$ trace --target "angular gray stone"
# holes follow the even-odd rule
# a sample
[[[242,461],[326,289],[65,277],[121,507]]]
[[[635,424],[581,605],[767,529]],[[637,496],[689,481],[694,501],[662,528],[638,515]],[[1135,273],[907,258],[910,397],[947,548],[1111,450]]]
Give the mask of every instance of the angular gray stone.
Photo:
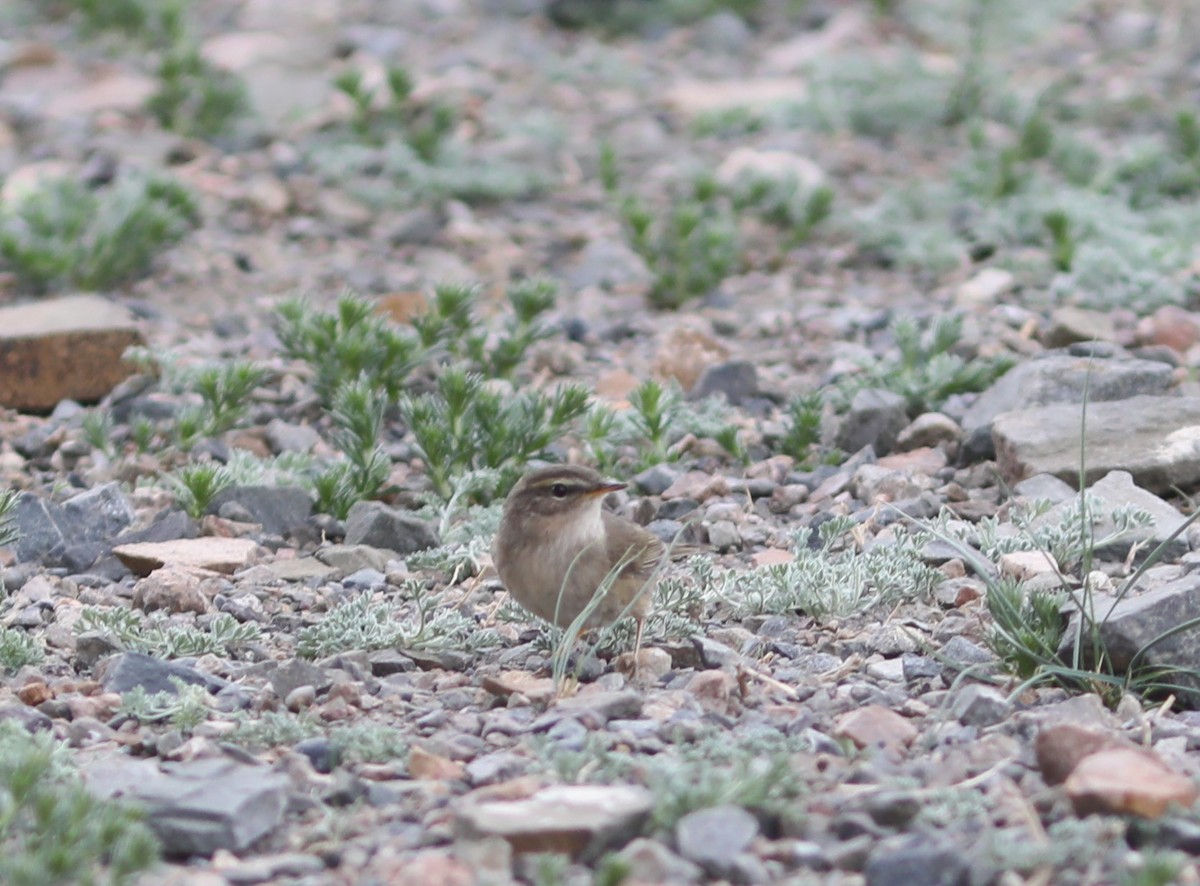
[[[433,525],[408,513],[394,509],[380,502],[363,501],[357,503],[351,508],[347,518],[345,541],[347,545],[361,544],[392,551],[401,556],[440,545],[440,540]]]
[[[265,427],[265,437],[272,451],[277,454],[285,452],[295,452],[306,453],[311,451],[321,440],[321,436],[317,430],[308,425],[300,425],[292,424],[277,418],[271,420]]]
[[[1120,674],[1137,658],[1140,665],[1150,668],[1182,669],[1167,674],[1168,681],[1184,688],[1188,703],[1194,707],[1200,700],[1200,678],[1194,675],[1200,668],[1200,624],[1189,626],[1149,645],[1168,632],[1200,618],[1200,574],[1193,574],[1122,599],[1113,606],[1111,598],[1099,595],[1095,598],[1095,616],[1099,624],[1099,634],[1115,670]],[[1074,633],[1069,627],[1068,636]]]
[[[175,662],[165,661],[140,652],[125,652],[106,661],[103,665],[102,683],[108,691],[122,694],[140,686],[148,693],[166,692],[176,695],[176,688],[170,679],[174,677],[189,685],[202,685],[214,694],[226,685],[226,681]]]
[[[733,360],[707,367],[703,372],[689,393],[689,398],[697,400],[720,394],[731,404],[738,405],[758,394],[758,379],[756,366],[749,360]]]
[[[388,552],[372,546],[363,544],[343,544],[341,545],[332,545],[318,549],[314,555],[315,559],[329,567],[337,573],[344,575],[351,574],[363,568],[369,568],[385,572],[389,558]],[[316,574],[316,570],[310,568],[308,572]]]
[[[1014,485],[1013,492],[1017,495],[1030,499],[1045,499],[1056,505],[1077,497],[1077,491],[1069,484],[1058,478],[1048,474],[1037,474]]]
[[[1200,480],[1200,397],[1161,397],[1141,396],[1113,402],[1091,402],[1087,407],[1085,441],[1087,483],[1092,484],[1113,470],[1128,470],[1137,485],[1155,492],[1177,486],[1185,489]],[[1077,481],[1080,468],[1080,432],[1083,422],[1079,404],[1059,404],[998,415],[992,425],[998,466],[1006,481],[1013,483],[1039,473],[1049,473],[1067,482]]]
[[[991,425],[996,416],[1008,412],[1059,403],[1082,403],[1085,389],[1090,403],[1127,399],[1139,395],[1161,395],[1169,391],[1175,384],[1172,368],[1161,362],[1132,359],[1098,359],[1055,353],[1017,365],[979,396],[963,416],[963,427],[968,434]]]
[[[701,866],[710,874],[717,877],[729,877],[736,869],[736,857],[746,850],[759,832],[759,823],[753,815],[741,807],[732,805],[720,805],[691,812],[681,818],[675,828],[676,847],[682,857]]]
[[[587,861],[595,859],[607,850],[620,847],[641,831],[654,806],[653,795],[644,788],[632,786],[558,785],[542,789],[531,797],[517,800],[467,801],[458,808],[455,825],[458,836],[473,840],[497,835],[510,843],[515,853],[538,852],[558,852]]]
[[[1012,710],[1011,705],[1003,693],[991,686],[971,683],[965,686],[958,692],[953,702],[952,711],[956,718],[965,725],[983,727],[993,725],[1004,720]]]
[[[49,566],[67,565],[68,559],[75,570],[84,568],[100,556],[115,538],[132,523],[135,515],[119,484],[113,481],[75,496],[60,505],[29,493],[22,493],[18,498],[13,513],[15,524],[20,533],[16,546],[18,561],[38,560]],[[85,548],[91,556],[81,555],[80,551]]]
[[[307,491],[295,486],[266,486],[252,485],[228,487],[215,495],[207,510],[212,514],[219,514],[224,506],[235,505],[243,509],[253,522],[261,524],[264,532],[274,535],[282,535],[305,525],[313,509],[313,502]]]
[[[196,855],[209,856],[219,849],[240,852],[273,830],[281,823],[287,802],[289,779],[285,774],[223,758],[205,758],[176,763],[158,763],[115,756],[93,762],[81,769],[86,786],[96,796],[106,798],[117,797],[140,804],[146,810],[146,821],[161,841],[164,855],[177,859]]]
[[[641,492],[648,495],[660,495],[674,483],[681,475],[679,470],[665,464],[658,464],[646,469],[633,477],[632,483]]]
[[[971,882],[970,865],[963,853],[955,847],[935,841],[924,835],[915,835],[878,843],[872,850],[864,870],[867,886],[962,886],[967,886]]]
[[[835,442],[836,446],[847,452],[857,452],[867,446],[871,446],[877,455],[884,455],[892,451],[900,433],[909,424],[905,398],[888,390],[868,388],[856,392],[849,411],[841,420]]]
[[[282,699],[287,697],[294,690],[303,686],[312,686],[319,694],[332,686],[332,679],[325,669],[302,659],[293,658],[281,664],[268,678],[277,696]]]

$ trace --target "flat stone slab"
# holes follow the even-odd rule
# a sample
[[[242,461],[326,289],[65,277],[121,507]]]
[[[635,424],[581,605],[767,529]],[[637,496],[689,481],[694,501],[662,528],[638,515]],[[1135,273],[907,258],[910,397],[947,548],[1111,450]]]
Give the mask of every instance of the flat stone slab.
[[[283,819],[289,785],[289,777],[264,767],[248,765],[224,758],[206,758],[177,763],[162,763],[118,757],[96,761],[82,770],[86,786],[95,796],[131,800],[146,809],[146,821],[162,842],[167,857],[209,856],[219,849],[239,852],[275,829]]]
[[[0,309],[0,405],[22,411],[41,412],[50,411],[64,398],[86,403],[97,401],[134,372],[136,367],[121,358],[128,347],[144,343],[132,314],[125,308],[94,295],[77,295],[39,301]]]
[[[597,857],[607,849],[619,847],[638,834],[653,808],[653,796],[645,788],[631,786],[559,785],[546,788],[529,797],[514,800],[468,801],[459,808],[456,825],[461,836],[468,840],[497,835],[509,842],[515,852],[555,852],[588,859]]]
[[[167,565],[187,569],[199,569],[226,574],[231,574],[251,564],[258,547],[257,543],[249,539],[210,537],[180,539],[166,542],[129,544],[115,547],[112,552],[134,573],[144,576],[157,569]]]
[[[1088,403],[1085,438],[1086,481],[1089,485],[1114,470],[1128,470],[1137,486],[1158,492],[1177,486],[1185,488],[1200,481],[1200,397],[1139,396],[1124,400]],[[1080,466],[1080,432],[1084,421],[1079,404],[1059,404],[1001,414],[992,423],[998,466],[1006,482],[1015,483],[1039,473],[1049,473],[1073,485],[1078,481]]]

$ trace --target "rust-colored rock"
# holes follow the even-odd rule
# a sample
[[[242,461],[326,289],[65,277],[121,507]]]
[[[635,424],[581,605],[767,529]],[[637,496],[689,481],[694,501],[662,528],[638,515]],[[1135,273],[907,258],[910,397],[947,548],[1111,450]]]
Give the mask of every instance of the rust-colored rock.
[[[98,296],[76,295],[0,309],[0,405],[22,411],[41,412],[52,410],[60,400],[69,399],[94,403],[136,370],[121,358],[126,349],[144,342],[132,315],[125,309]]]
[[[1148,818],[1159,818],[1174,804],[1187,807],[1196,801],[1198,794],[1196,786],[1190,778],[1173,770],[1151,753],[1135,748],[1116,748],[1098,752],[1085,757],[1066,780],[1065,788],[1077,814],[1130,814]]]
[[[836,736],[848,738],[859,748],[882,747],[889,750],[898,750],[910,744],[916,737],[918,733],[917,727],[904,717],[881,705],[868,705],[844,715],[838,722],[835,731]]]
[[[426,750],[415,744],[410,750],[408,762],[408,771],[412,778],[420,780],[457,780],[462,778],[465,770],[464,764]]]
[[[1047,784],[1056,785],[1065,781],[1084,758],[1099,751],[1130,746],[1128,742],[1118,736],[1083,727],[1073,723],[1061,723],[1042,730],[1037,736],[1035,749],[1038,765]]]

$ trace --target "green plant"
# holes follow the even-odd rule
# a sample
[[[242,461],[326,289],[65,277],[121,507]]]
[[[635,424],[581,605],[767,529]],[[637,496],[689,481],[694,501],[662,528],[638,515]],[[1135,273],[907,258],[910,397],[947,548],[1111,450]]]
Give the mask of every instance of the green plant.
[[[130,435],[138,453],[145,453],[150,451],[157,434],[157,429],[154,422],[142,415],[133,420],[130,430]]]
[[[390,133],[397,133],[423,163],[432,164],[438,160],[443,144],[455,125],[455,112],[443,103],[421,104],[413,98],[413,80],[405,69],[393,66],[386,71],[386,94],[367,84],[361,71],[346,68],[333,78],[334,87],[350,100],[352,108],[351,127],[359,138],[373,144],[382,144]]]
[[[695,298],[710,294],[733,270],[740,251],[735,220],[711,177],[701,176],[694,181],[690,192],[671,201],[663,215],[658,219],[642,200],[630,194],[623,198],[618,208],[633,249],[642,257],[654,278],[649,297],[651,305],[659,309],[674,309]]]
[[[278,307],[276,329],[285,355],[291,359],[304,361],[313,373],[315,388],[325,402],[331,405],[338,390],[361,379],[372,389],[382,391],[389,401],[400,394],[409,375],[423,360],[427,350],[434,342],[424,343],[416,335],[403,333],[378,314],[370,302],[347,292],[338,298],[332,312],[320,312],[300,298],[287,301]]]
[[[183,0],[66,0],[65,5],[75,13],[81,30],[86,34],[96,34],[107,31],[118,31],[152,45],[172,42],[180,35],[183,25]]]
[[[1052,244],[1052,260],[1057,269],[1064,272],[1069,272],[1073,265],[1076,249],[1076,243],[1071,234],[1071,224],[1069,216],[1063,211],[1052,211],[1044,217],[1045,226],[1051,236]]]
[[[90,410],[83,416],[81,427],[85,440],[93,449],[106,455],[112,455],[112,441],[113,425],[111,413],[101,410]]]
[[[889,545],[877,545],[863,552],[838,547],[839,540],[856,525],[850,517],[835,517],[822,524],[817,532],[819,546],[811,546],[812,529],[805,528],[794,533],[792,548],[794,559],[786,563],[758,567],[742,572],[725,572],[719,581],[709,577],[713,594],[726,602],[737,618],[752,614],[777,613],[799,610],[816,618],[844,617],[903,599],[920,599],[930,594],[942,576],[922,562],[918,541],[911,535],[900,535]]]
[[[1021,687],[1049,683],[1071,690],[1096,692],[1113,705],[1126,693],[1191,692],[1188,683],[1200,679],[1200,674],[1190,668],[1148,663],[1148,654],[1154,646],[1181,632],[1196,628],[1200,618],[1176,624],[1145,644],[1118,668],[1106,646],[1102,629],[1117,604],[1163,556],[1169,545],[1200,516],[1200,510],[1184,521],[1169,538],[1159,543],[1115,592],[1100,599],[1094,589],[1093,559],[1096,551],[1154,523],[1148,513],[1128,505],[1102,512],[1093,496],[1083,493],[1055,519],[1032,519],[1018,511],[1013,518],[1021,532],[1005,532],[995,520],[980,521],[979,527],[967,527],[946,515],[922,527],[934,537],[954,546],[986,584],[988,608],[994,619],[987,640],[1008,669],[1024,679]],[[1007,551],[1032,549],[1040,550],[1055,558],[1059,568],[1058,586],[1048,589],[1030,588],[999,578],[991,562]],[[1075,583],[1066,576],[1075,568],[1084,578]],[[1030,513],[1045,511],[1043,503],[1035,503]],[[968,535],[979,550],[967,543]],[[1105,533],[1097,538],[1097,526]]]
[[[233,484],[233,478],[225,467],[215,462],[193,462],[179,469],[177,473],[166,477],[168,483],[174,490],[177,502],[188,515],[197,520],[203,517],[216,495]]]
[[[181,37],[164,51],[157,72],[160,81],[158,91],[148,99],[146,109],[164,128],[184,136],[209,139],[226,134],[238,118],[247,112],[248,102],[244,85],[235,74],[215,67],[203,58],[197,45]]]
[[[20,535],[13,513],[19,494],[16,490],[8,489],[0,491],[0,547],[10,545],[16,542]]]
[[[160,612],[144,619],[132,610],[120,607],[102,609],[88,606],[83,609],[77,625],[78,633],[94,630],[108,632],[127,650],[141,652],[164,658],[172,658],[210,654],[226,655],[261,638],[261,630],[256,623],[238,623],[230,614],[222,613],[213,617],[205,630],[185,624],[172,624]]]
[[[189,734],[201,723],[207,720],[211,710],[208,703],[209,693],[202,685],[188,684],[176,677],[169,677],[175,692],[162,691],[149,694],[144,687],[138,686],[122,695],[120,711],[142,723],[156,723],[169,720],[171,725],[185,734]]]
[[[28,632],[15,628],[0,627],[0,669],[7,673],[14,673],[24,666],[40,663],[44,656],[44,649],[42,643]]]
[[[599,4],[585,0],[556,0],[549,4],[547,11],[552,21],[560,27],[578,29],[595,29],[605,34],[612,35],[643,31],[657,26],[686,24],[697,21],[721,10],[728,10],[742,17],[750,17],[757,13],[763,0],[662,0],[650,3],[639,0],[613,0]]]
[[[313,479],[317,510],[331,514],[339,519],[345,519],[353,505],[378,493],[387,481],[392,463],[378,443],[383,424],[385,403],[364,376],[356,382],[346,384],[335,393],[331,416],[334,424],[333,441],[343,452],[342,458],[328,466]]]
[[[387,602],[374,602],[369,594],[364,594],[329,611],[319,623],[301,629],[297,637],[296,652],[307,658],[318,658],[344,651],[398,648],[417,650],[459,649],[473,651],[494,646],[498,639],[494,632],[481,629],[456,608],[444,605],[443,596],[429,593],[418,581],[408,581],[402,590],[411,599],[403,617],[398,619],[395,606]]]
[[[820,463],[835,464],[842,460],[843,453],[835,449],[814,455],[814,448],[820,448],[824,397],[820,392],[816,391],[794,397],[785,405],[785,432],[776,445],[778,451],[794,458],[799,471],[810,469]]]
[[[895,342],[895,353],[865,368],[862,373],[852,377],[841,386],[841,393],[846,402],[856,390],[864,388],[882,388],[905,396],[910,415],[917,415],[938,407],[952,394],[983,390],[1011,368],[1013,361],[1007,357],[966,359],[952,352],[961,339],[963,316],[942,314],[938,316],[923,330],[911,316],[899,315],[888,325]]]
[[[456,364],[443,368],[433,392],[414,397],[406,394],[400,401],[400,411],[436,492],[446,500],[453,494],[455,477],[484,468],[502,471],[501,494],[506,490],[522,467],[558,439],[587,410],[588,392],[579,385],[562,385],[551,394],[529,389],[507,395],[486,384],[483,377]]]
[[[825,185],[807,186],[796,176],[782,177],[747,172],[736,179],[728,188],[734,208],[740,211],[751,210],[768,222],[782,229],[791,243],[800,243],[807,239],[815,228],[831,215],[834,197],[832,189]]]
[[[190,194],[179,184],[165,179],[131,176],[95,193],[71,179],[56,179],[40,185],[0,209],[0,258],[16,274],[21,285],[38,293],[67,286],[93,290],[106,289],[148,273],[156,253],[183,238],[199,221],[199,209]]]
[[[651,790],[657,802],[651,826],[658,831],[669,831],[681,817],[695,810],[723,804],[738,805],[768,818],[782,816],[805,793],[805,785],[791,758],[807,749],[807,742],[772,731],[750,734],[731,742],[725,734],[711,733],[690,744],[669,746],[664,752],[632,760],[628,754],[617,752],[606,739],[589,735],[582,748],[574,751],[547,740],[535,746],[542,770],[553,773],[563,782],[608,784],[635,781]]]
[[[124,805],[94,798],[81,783],[67,761],[65,746],[57,743],[49,733],[31,734],[18,724],[0,722],[0,838],[0,880],[12,886],[46,886],[50,884],[107,884],[113,886],[132,882],[138,873],[153,866],[158,856],[157,842],[142,822],[142,814]]]

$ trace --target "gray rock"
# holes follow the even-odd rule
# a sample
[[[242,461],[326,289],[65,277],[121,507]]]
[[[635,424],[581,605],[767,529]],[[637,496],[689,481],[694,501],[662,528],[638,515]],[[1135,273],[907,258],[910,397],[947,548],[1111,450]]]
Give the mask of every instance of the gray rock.
[[[431,524],[412,515],[392,508],[380,502],[363,501],[357,503],[351,508],[346,521],[345,543],[349,545],[361,544],[392,551],[404,555],[440,545],[440,539],[435,529]]]
[[[980,395],[967,411],[963,420],[964,429],[970,434],[978,428],[990,426],[995,417],[1003,413],[1057,403],[1082,403],[1085,390],[1090,403],[1127,399],[1139,395],[1162,395],[1174,387],[1174,376],[1171,367],[1159,362],[1134,359],[1094,359],[1055,353],[1017,365]]]
[[[75,643],[76,663],[86,669],[94,667],[97,662],[110,655],[123,651],[124,647],[116,637],[107,631],[88,631],[77,635]]]
[[[141,686],[147,693],[166,692],[176,695],[176,689],[170,678],[174,677],[190,685],[202,685],[214,694],[228,684],[224,681],[176,662],[168,662],[140,652],[126,652],[107,660],[102,666],[101,680],[107,691],[122,694]]]
[[[635,488],[646,495],[660,495],[674,483],[680,475],[680,471],[666,464],[657,464],[637,474],[632,481]]]
[[[946,643],[942,650],[942,654],[948,663],[962,667],[992,663],[996,661],[995,656],[988,650],[960,636],[955,636]]]
[[[700,22],[696,27],[694,38],[698,46],[711,51],[734,53],[741,51],[746,45],[751,36],[750,28],[741,17],[727,10],[723,10],[712,15]]]
[[[223,758],[205,758],[176,763],[160,763],[114,756],[93,762],[81,770],[87,787],[94,795],[105,798],[118,797],[140,803],[146,810],[146,821],[161,841],[164,854],[169,857],[209,856],[219,849],[239,852],[274,830],[283,819],[290,780],[285,774]]]
[[[356,571],[344,577],[341,582],[346,589],[359,591],[382,587],[386,582],[386,577],[384,573],[374,569],[366,568]]]
[[[639,692],[632,690],[614,690],[605,692],[595,692],[558,699],[549,713],[559,715],[587,715],[604,723],[614,719],[635,719],[640,716],[644,700]]]
[[[372,675],[376,677],[384,677],[399,673],[405,673],[411,671],[416,667],[412,659],[396,650],[385,649],[373,652],[368,655]]]
[[[972,683],[965,686],[959,691],[953,702],[952,710],[955,717],[965,725],[983,727],[989,726],[1003,721],[1013,709],[1004,694],[990,686]]]
[[[1141,652],[1151,641],[1200,617],[1200,575],[1195,573],[1121,600],[1112,606],[1111,599],[1097,594],[1095,601],[1100,636],[1116,672],[1121,673],[1130,666],[1136,655],[1141,665],[1152,669],[1158,667],[1169,669],[1169,681],[1187,690],[1184,694],[1192,706],[1200,702],[1200,679],[1195,675],[1200,666],[1200,625],[1193,625],[1163,638]],[[1068,628],[1068,637],[1075,633]]]
[[[970,884],[970,866],[963,854],[957,848],[934,841],[928,837],[915,835],[892,841],[885,841],[876,845],[869,856],[864,871],[867,886],[961,886]]]
[[[115,481],[77,495],[60,505],[29,493],[22,493],[18,498],[13,513],[14,522],[20,534],[16,546],[18,561],[38,560],[48,566],[67,565],[67,552],[72,551],[70,569],[81,571],[108,549],[112,541],[131,524],[135,516],[132,508],[120,489]],[[91,559],[86,563],[87,556],[84,551],[92,552]]]
[[[739,854],[745,851],[759,832],[758,820],[742,807],[731,805],[720,805],[699,810],[683,816],[677,823],[675,829],[676,847],[682,857],[703,867],[709,874],[719,877],[727,877],[736,869],[735,860]]]
[[[315,553],[315,558],[345,576],[365,568],[370,568],[385,573],[389,557],[388,552],[369,545],[359,544],[348,544],[346,545],[332,545],[318,549]]]
[[[708,526],[709,542],[713,548],[722,553],[734,550],[741,549],[741,539],[737,527],[732,521],[724,520],[718,520]]]
[[[594,240],[589,242],[580,254],[574,266],[565,273],[568,285],[575,290],[591,287],[609,288],[650,282],[652,276],[640,256],[622,242],[607,240]]]
[[[293,486],[266,486],[253,485],[227,487],[214,496],[207,513],[221,513],[223,508],[236,505],[243,509],[253,522],[261,524],[264,532],[273,535],[282,535],[305,525],[313,510],[313,503],[309,494],[303,489]]]
[[[678,856],[660,841],[643,838],[637,838],[629,843],[619,854],[619,858],[631,866],[638,879],[653,883],[688,883],[700,881],[703,873],[699,867]]]
[[[1058,478],[1048,474],[1037,474],[1015,484],[1013,488],[1014,494],[1030,499],[1044,499],[1049,501],[1053,504],[1057,504],[1074,499],[1077,495],[1076,490],[1069,484]]]
[[[676,521],[697,509],[699,504],[696,500],[689,498],[679,498],[666,501],[655,511],[655,519]]]
[[[1121,401],[1088,403],[1086,419],[1086,481],[1090,484],[1114,470],[1128,470],[1138,486],[1155,491],[1176,487],[1187,488],[1200,480],[1200,397],[1161,397],[1141,396]],[[1015,482],[1038,473],[1048,473],[1069,482],[1079,477],[1080,431],[1083,424],[1080,406],[1063,404],[1006,413],[995,418],[993,432],[999,470],[1008,482]]]
[[[905,654],[901,656],[903,678],[909,682],[921,679],[932,679],[940,675],[942,668],[939,662],[931,657],[913,654]]]
[[[17,723],[30,733],[44,732],[52,730],[54,725],[53,720],[48,716],[35,708],[19,703],[14,702],[0,706],[0,723],[9,722]]]
[[[884,827],[898,829],[906,827],[921,811],[922,803],[920,795],[914,791],[896,790],[884,790],[867,795],[863,802],[864,809],[875,823]]]
[[[525,772],[530,764],[529,758],[507,751],[498,751],[478,757],[466,764],[465,770],[468,780],[473,786],[477,786],[495,783],[513,778]]]
[[[293,658],[281,664],[268,677],[272,687],[279,698],[285,698],[294,690],[303,686],[311,686],[319,693],[326,691],[332,684],[332,680],[326,670],[302,659]]]
[[[893,449],[900,433],[908,424],[906,401],[901,395],[882,389],[862,389],[855,394],[849,412],[842,418],[835,440],[835,445],[847,452],[856,452],[870,445],[877,455],[885,455]]]
[[[171,510],[162,512],[150,525],[138,530],[128,530],[122,533],[113,540],[113,547],[125,544],[146,543],[157,543],[182,539],[190,539],[198,536],[198,528],[196,522],[183,511]]]
[[[308,453],[321,441],[320,432],[308,425],[295,425],[276,418],[266,424],[264,433],[268,444],[275,454],[289,452]]]
[[[705,369],[689,393],[689,398],[697,400],[720,394],[731,404],[738,405],[757,395],[758,391],[757,367],[749,360],[733,360],[710,366]]]

